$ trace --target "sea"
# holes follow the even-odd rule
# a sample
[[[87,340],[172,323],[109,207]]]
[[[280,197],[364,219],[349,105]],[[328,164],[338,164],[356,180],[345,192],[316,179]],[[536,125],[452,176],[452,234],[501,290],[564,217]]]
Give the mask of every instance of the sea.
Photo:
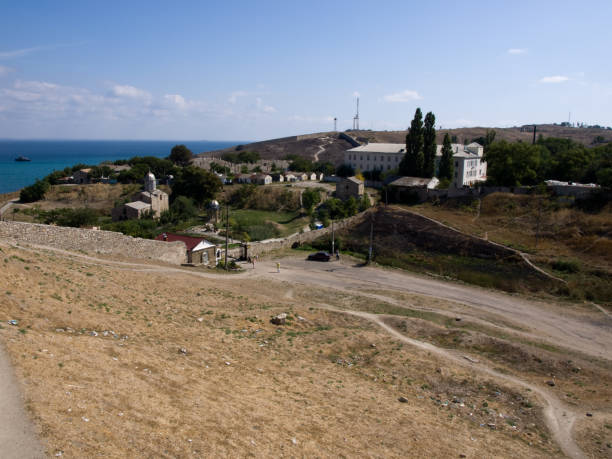
[[[245,142],[235,141],[193,141],[171,140],[165,141],[85,140],[0,140],[0,193],[6,193],[16,191],[44,177],[55,170],[61,170],[68,166],[79,164],[96,165],[106,161],[114,161],[120,159],[128,159],[135,156],[144,156],[167,157],[174,145],[185,144],[194,154],[226,148]],[[24,156],[30,158],[31,162],[18,162],[14,160],[19,156]]]

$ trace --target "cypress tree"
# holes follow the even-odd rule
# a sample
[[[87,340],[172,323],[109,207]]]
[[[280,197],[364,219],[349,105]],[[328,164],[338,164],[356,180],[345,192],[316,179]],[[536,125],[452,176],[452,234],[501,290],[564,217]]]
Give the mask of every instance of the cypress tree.
[[[423,135],[424,146],[423,149],[423,157],[424,157],[422,177],[429,178],[433,177],[435,172],[436,141],[435,116],[432,112],[428,112],[425,117]]]
[[[454,171],[453,155],[451,143],[451,140],[448,133],[446,133],[443,142],[442,152],[442,156],[440,162],[438,178],[452,180]]]
[[[423,128],[422,113],[420,108],[417,108],[409,130],[406,137],[406,153],[399,166],[399,171],[402,175],[416,177],[420,177],[423,169]]]

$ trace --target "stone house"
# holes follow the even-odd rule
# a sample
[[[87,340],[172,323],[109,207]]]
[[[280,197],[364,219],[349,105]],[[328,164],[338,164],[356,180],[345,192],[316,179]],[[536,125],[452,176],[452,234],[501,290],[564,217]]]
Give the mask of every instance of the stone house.
[[[82,169],[74,172],[73,175],[73,182],[76,184],[87,184],[91,183],[91,168],[85,168],[87,169]]]
[[[145,177],[145,190],[138,193],[132,196],[132,201],[114,208],[111,213],[113,220],[138,219],[142,218],[147,212],[151,212],[154,218],[160,218],[161,213],[169,209],[169,198],[168,194],[156,188],[156,178],[150,171]]]
[[[317,181],[317,174],[314,172],[310,172],[312,173],[308,173],[308,180],[313,181]]]
[[[342,178],[343,179],[336,183],[336,196],[338,199],[345,200],[353,197],[358,200],[362,198],[364,194],[364,182],[355,177]]]
[[[221,256],[221,250],[217,248],[217,246],[201,238],[186,236],[170,233],[162,233],[155,238],[155,240],[167,242],[175,242],[177,241],[185,243],[186,253],[186,260],[188,264],[201,265],[209,267],[216,267]]]

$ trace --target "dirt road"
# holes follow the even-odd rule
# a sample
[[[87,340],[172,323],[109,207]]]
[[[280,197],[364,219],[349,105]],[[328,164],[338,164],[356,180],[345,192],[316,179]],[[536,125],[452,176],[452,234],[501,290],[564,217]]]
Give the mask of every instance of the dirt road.
[[[520,297],[471,286],[424,277],[396,270],[365,267],[357,267],[353,261],[346,260],[328,263],[312,262],[296,258],[286,258],[281,261],[281,273],[276,273],[276,261],[262,261],[255,272],[248,271],[247,275],[270,277],[280,280],[347,291],[357,291],[365,289],[373,289],[418,294],[457,302],[465,305],[476,314],[494,314],[500,318],[530,332],[531,335],[554,345],[576,350],[591,356],[612,360],[612,321],[605,315],[595,310],[587,315],[574,311],[568,306],[526,300]]]
[[[425,342],[409,338],[383,322],[380,315],[354,311],[337,311],[361,317],[375,323],[396,338],[411,345],[450,360],[459,365],[465,366],[516,386],[526,388],[538,395],[544,403],[544,414],[547,425],[556,442],[567,456],[573,458],[583,458],[584,454],[574,441],[572,431],[576,418],[576,414],[556,397],[547,391],[520,379],[500,372],[474,362],[470,362],[456,353]]]
[[[4,459],[24,459],[45,458],[44,449],[39,442],[32,424],[25,412],[20,392],[7,356],[0,344],[0,456]]]

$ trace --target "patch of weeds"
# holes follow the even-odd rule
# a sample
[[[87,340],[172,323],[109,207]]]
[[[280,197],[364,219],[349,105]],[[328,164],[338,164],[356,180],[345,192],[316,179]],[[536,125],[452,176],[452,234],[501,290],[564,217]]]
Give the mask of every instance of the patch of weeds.
[[[51,298],[56,299],[58,301],[63,301],[62,297],[59,294],[55,293],[51,295]]]
[[[21,328],[20,330],[19,328],[19,333],[23,334],[24,336],[27,332],[27,330],[23,328]]]

